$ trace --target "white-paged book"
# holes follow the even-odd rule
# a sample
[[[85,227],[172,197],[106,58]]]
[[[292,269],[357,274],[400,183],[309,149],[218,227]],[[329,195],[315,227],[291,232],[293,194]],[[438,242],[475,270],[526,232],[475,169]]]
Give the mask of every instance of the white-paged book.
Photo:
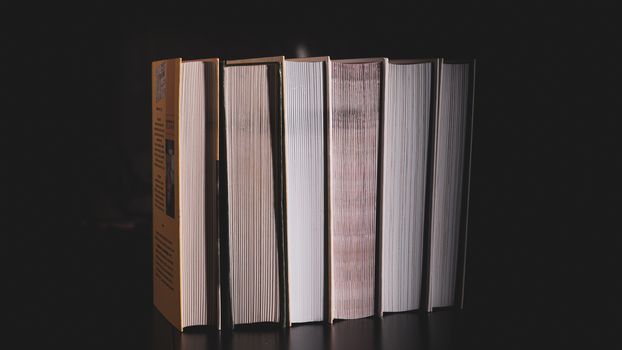
[[[325,321],[328,302],[327,270],[328,266],[327,211],[327,148],[326,125],[329,113],[329,76],[330,60],[327,56],[318,58],[291,59],[285,60],[284,73],[284,98],[285,103],[284,126],[284,144],[286,184],[286,211],[289,295],[289,323]]]
[[[467,240],[472,141],[475,61],[455,61],[445,60],[441,63],[438,108],[434,146],[434,161],[432,179],[432,196],[429,210],[431,215],[429,257],[429,282],[427,288],[427,312],[439,307],[463,307],[466,263],[466,244]]]
[[[383,136],[381,242],[381,302],[382,312],[399,312],[419,309],[421,304],[421,292],[425,283],[424,259],[426,234],[428,227],[426,211],[429,193],[430,153],[429,142],[436,114],[436,93],[439,59],[427,60],[389,60],[386,67]]]

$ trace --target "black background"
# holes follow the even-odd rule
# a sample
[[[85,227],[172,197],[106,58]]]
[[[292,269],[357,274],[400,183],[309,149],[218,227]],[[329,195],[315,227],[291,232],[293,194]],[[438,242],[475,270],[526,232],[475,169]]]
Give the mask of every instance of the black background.
[[[457,4],[422,2],[335,5],[306,2],[304,6],[281,4],[176,6],[172,5],[92,5],[2,6],[3,148],[3,247],[4,273],[6,335],[29,347],[40,344],[76,347],[150,348],[155,335],[151,297],[151,158],[150,61],[165,58],[240,58],[282,55],[293,57],[304,47],[309,56],[410,58],[415,57],[477,58],[470,222],[465,310],[452,316],[458,326],[449,346],[486,348],[592,344],[619,341],[621,292],[620,224],[621,128],[619,49],[621,32],[620,9],[608,4],[572,1],[559,5],[528,6],[522,2],[479,2]]]

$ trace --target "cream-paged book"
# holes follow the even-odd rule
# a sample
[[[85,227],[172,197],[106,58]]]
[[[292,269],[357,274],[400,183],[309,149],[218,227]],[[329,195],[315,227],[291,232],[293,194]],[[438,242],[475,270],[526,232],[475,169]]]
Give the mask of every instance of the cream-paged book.
[[[176,58],[152,62],[152,109],[153,253],[153,275],[154,305],[179,330],[192,326],[210,325],[220,328],[220,310],[219,257],[217,205],[218,118],[219,110],[219,62],[218,58],[187,61]]]

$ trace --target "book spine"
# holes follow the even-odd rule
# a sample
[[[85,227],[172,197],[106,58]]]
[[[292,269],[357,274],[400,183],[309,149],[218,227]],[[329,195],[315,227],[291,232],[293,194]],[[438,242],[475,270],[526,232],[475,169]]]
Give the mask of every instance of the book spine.
[[[333,321],[333,310],[332,305],[333,299],[332,290],[333,292],[332,281],[332,239],[331,228],[330,173],[330,137],[331,107],[332,92],[331,89],[331,72],[332,70],[330,58],[327,58],[325,65],[324,85],[325,89],[325,108],[324,131],[324,151],[325,187],[324,191],[325,209],[325,296],[325,309],[326,313],[325,320],[332,325]]]
[[[218,126],[220,135],[219,140],[218,181],[218,192],[219,196],[218,205],[220,259],[220,267],[221,313],[221,329],[228,330],[232,330],[234,327],[232,311],[231,288],[230,261],[229,235],[228,228],[228,202],[227,163],[226,132],[226,122],[224,96],[224,71],[225,61],[220,63],[219,71],[220,81],[219,81],[221,93],[219,97],[219,122]]]
[[[328,146],[327,152],[328,154],[327,160],[328,164],[327,170],[328,196],[328,203],[329,211],[328,216],[329,238],[329,283],[329,323],[333,325],[335,318],[335,271],[334,267],[335,263],[334,245],[333,214],[334,210],[332,202],[333,198],[333,189],[334,185],[332,181],[331,173],[332,163],[331,155],[333,147],[332,141],[334,136],[332,129],[332,125],[334,116],[332,112],[333,108],[333,62],[331,61],[328,65],[328,83],[329,109],[327,128]]]
[[[426,203],[426,209],[424,225],[424,239],[422,288],[421,301],[421,309],[431,313],[433,307],[432,294],[431,272],[432,246],[432,211],[433,203],[434,173],[436,157],[437,127],[440,109],[440,90],[443,59],[438,59],[434,61],[432,95],[432,109],[430,117],[429,130],[427,170]]]
[[[205,166],[205,187],[206,247],[206,281],[208,281],[206,293],[208,297],[207,307],[208,323],[220,330],[222,328],[221,321],[220,259],[220,244],[219,229],[220,221],[218,216],[219,196],[218,186],[219,170],[219,116],[220,100],[220,67],[218,58],[204,61],[206,72],[206,94],[207,108],[205,128],[206,137],[205,148],[206,159]]]
[[[180,75],[181,59],[160,60],[152,63],[152,176],[153,244],[153,272],[154,304],[170,323],[174,325],[178,330],[182,330],[181,311],[181,290],[179,212],[179,127]]]
[[[382,213],[383,203],[383,189],[384,137],[384,121],[386,113],[386,107],[385,102],[387,98],[387,81],[388,59],[384,58],[382,65],[382,76],[380,80],[380,106],[377,148],[377,182],[376,205],[376,247],[375,286],[375,312],[377,317],[382,318],[383,314],[382,305],[382,263],[383,235],[382,225],[383,221]]]
[[[325,301],[326,315],[326,320],[329,324],[333,324],[333,271],[332,267],[333,261],[333,237],[331,227],[331,221],[332,215],[330,195],[331,191],[330,170],[330,125],[332,118],[332,92],[331,88],[332,84],[332,63],[328,57],[325,66],[324,84],[325,90],[324,90],[326,105],[325,103],[324,135],[324,162],[325,196],[324,198],[326,211],[324,217],[326,229],[326,233],[325,237],[326,243],[326,251],[324,256],[326,276],[326,297]]]
[[[469,83],[470,87],[468,93],[468,104],[467,111],[468,111],[465,135],[463,182],[464,193],[462,195],[460,226],[460,232],[458,254],[458,270],[456,276],[456,296],[455,305],[462,310],[464,304],[465,276],[466,272],[466,256],[468,224],[469,201],[470,193],[470,182],[471,166],[473,131],[474,100],[475,80],[475,62],[474,60],[469,63]]]
[[[286,212],[285,159],[284,154],[285,150],[284,137],[284,115],[285,111],[284,100],[284,61],[279,63],[269,65],[270,68],[275,70],[274,74],[269,74],[269,77],[274,77],[275,81],[270,85],[274,87],[276,100],[275,107],[275,111],[276,117],[274,122],[275,136],[274,160],[275,174],[275,194],[276,198],[275,219],[277,235],[277,248],[279,271],[279,283],[280,323],[283,328],[291,325],[289,317],[289,286],[287,256],[287,221]]]

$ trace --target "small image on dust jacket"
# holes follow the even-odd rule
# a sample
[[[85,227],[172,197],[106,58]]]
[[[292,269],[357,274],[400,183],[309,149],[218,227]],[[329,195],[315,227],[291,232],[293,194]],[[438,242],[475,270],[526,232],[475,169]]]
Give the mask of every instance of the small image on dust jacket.
[[[176,217],[175,216],[175,188],[174,184],[175,174],[175,159],[174,140],[167,139],[165,144],[166,164],[166,214],[172,218]]]

